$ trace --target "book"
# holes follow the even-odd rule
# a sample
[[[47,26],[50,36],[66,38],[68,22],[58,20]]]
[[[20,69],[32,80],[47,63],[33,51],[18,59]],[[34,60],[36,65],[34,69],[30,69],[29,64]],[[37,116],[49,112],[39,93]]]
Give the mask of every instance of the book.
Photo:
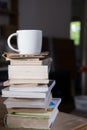
[[[49,91],[43,92],[34,92],[36,91],[32,92],[34,91],[31,92],[26,89],[24,90],[26,91],[18,91],[10,90],[9,87],[7,87],[3,89],[2,90],[2,97],[9,97],[22,98],[47,98],[47,96],[49,96],[51,92],[51,91],[53,88],[55,84],[55,80],[53,80],[48,90]]]
[[[22,91],[35,92],[46,92],[50,89],[48,88],[52,88],[55,84],[55,80],[51,80],[50,79],[49,84],[14,84],[9,86],[9,90],[12,91]]]
[[[52,58],[51,57],[47,57],[43,59],[35,58],[31,58],[27,59],[29,58],[25,59],[27,58],[23,59],[16,59],[6,58],[7,61],[10,61],[10,65],[48,65],[52,63]]]
[[[57,106],[59,106],[61,102],[61,98],[50,98],[50,100],[49,100],[47,108],[24,108],[22,107],[18,108],[10,107],[12,108],[7,108],[7,112],[10,113],[43,113],[48,112],[53,110],[54,106],[55,103],[57,108],[59,107]]]
[[[50,129],[50,128],[54,122],[56,118],[59,111],[56,109],[55,113],[52,118],[48,119],[50,118],[46,115],[42,115],[44,116],[40,115],[36,116],[38,117],[32,116],[30,118],[30,116],[23,114],[25,115],[19,114],[14,114],[10,113],[12,114],[7,114],[4,119],[4,125],[9,128],[25,128],[36,129],[40,130],[38,129]]]
[[[3,82],[3,86],[7,86],[15,84],[26,84],[31,83],[44,84],[48,84],[49,83],[49,79],[11,79],[7,80]]]
[[[7,108],[7,112],[10,113],[45,113],[47,109],[41,108]],[[50,111],[52,110],[47,110]]]
[[[3,102],[8,110],[8,108],[42,108],[47,109],[47,108],[49,104],[52,99],[52,94],[50,94],[47,98],[43,99],[39,98],[40,99],[34,98],[11,98],[13,97],[9,98],[9,97]]]
[[[19,60],[15,59],[6,59],[10,61],[10,65],[42,65],[42,61],[38,59],[17,59]]]
[[[8,78],[11,79],[48,79],[48,66],[47,65],[39,66],[27,66],[23,65],[25,66],[18,65],[20,66],[14,65],[9,65],[8,68]]]
[[[24,59],[29,58],[27,59],[31,58],[29,59],[34,58],[44,58],[50,54],[47,52],[42,52],[39,54],[33,54],[35,55],[31,54],[24,54],[14,53],[4,52],[2,56],[5,58],[16,59]]]
[[[48,105],[53,107],[52,111],[47,111],[44,113],[19,113],[21,112],[17,113],[8,113],[5,117],[5,124],[7,127],[18,128],[28,128],[43,129],[50,129],[50,128],[54,122],[56,118],[59,111],[58,108],[58,103],[56,99],[56,103],[55,103],[54,99],[53,101],[51,101],[50,105]]]

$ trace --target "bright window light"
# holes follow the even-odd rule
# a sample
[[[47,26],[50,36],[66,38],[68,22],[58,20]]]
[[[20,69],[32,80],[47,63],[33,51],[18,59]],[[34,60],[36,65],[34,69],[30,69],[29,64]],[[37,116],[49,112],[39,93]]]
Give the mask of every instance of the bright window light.
[[[79,21],[72,21],[70,24],[70,39],[74,40],[74,44],[77,45],[81,44],[80,43],[80,36],[81,26],[81,22]]]

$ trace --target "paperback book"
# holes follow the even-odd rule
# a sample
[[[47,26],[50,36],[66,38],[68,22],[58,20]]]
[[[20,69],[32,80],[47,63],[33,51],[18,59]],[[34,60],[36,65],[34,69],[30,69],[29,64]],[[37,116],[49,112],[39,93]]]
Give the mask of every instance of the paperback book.
[[[54,99],[50,102],[49,107],[54,109],[50,110],[52,111],[47,111],[43,113],[38,113],[40,112],[36,113],[22,113],[18,112],[12,113],[8,113],[5,117],[5,124],[7,127],[18,128],[26,128],[41,129],[50,129],[50,128],[54,122],[56,118],[59,111],[58,112],[59,99],[55,98],[57,99]]]
[[[10,108],[6,107],[7,108],[7,112],[10,113],[42,113],[51,112],[54,108],[55,103],[57,108],[59,107],[57,106],[59,106],[61,102],[61,98],[53,98],[51,97],[48,103],[48,104],[47,108],[38,108],[40,107],[36,108],[37,107],[33,108],[33,106],[31,109],[29,105],[29,108],[21,107],[18,108],[17,106],[17,108],[13,107]]]
[[[3,81],[3,86],[7,86],[15,84],[19,85],[17,84],[26,84],[30,83],[28,84],[32,83],[43,84],[48,84],[49,83],[49,79],[10,79],[8,80],[4,82]]]
[[[53,88],[55,84],[55,80],[50,80],[48,84],[34,84],[36,83],[30,84],[14,84],[9,86],[9,90],[12,91],[22,91],[27,92],[25,91],[32,92],[45,92],[50,91],[48,90]]]
[[[29,66],[23,65],[25,66],[19,65],[20,66],[14,65],[9,65],[8,68],[8,78],[11,79],[48,79],[48,66],[47,65],[41,66]]]
[[[52,63],[52,58],[51,57],[47,57],[43,59],[35,58],[31,58],[27,59],[29,58],[25,59],[27,58],[23,59],[14,59],[6,58],[7,61],[10,61],[10,65],[48,65]]]
[[[52,99],[52,94],[51,94],[46,98],[45,99],[39,98],[40,99],[36,98],[11,98],[13,97],[9,98],[9,97],[3,102],[8,110],[8,108],[40,108],[47,109],[47,108],[49,104]]]

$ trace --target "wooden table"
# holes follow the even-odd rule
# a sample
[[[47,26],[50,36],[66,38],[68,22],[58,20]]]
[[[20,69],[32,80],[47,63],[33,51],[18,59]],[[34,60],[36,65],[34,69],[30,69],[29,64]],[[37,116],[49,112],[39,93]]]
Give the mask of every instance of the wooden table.
[[[59,112],[59,113],[51,129],[52,130],[77,130],[75,128],[79,126],[83,125],[87,123],[87,118],[84,118],[77,116],[65,113]],[[9,128],[8,129],[3,126],[3,118],[6,112],[6,109],[4,105],[3,106],[3,101],[0,97],[0,130],[17,130],[14,128],[15,129],[11,128],[13,129]],[[18,128],[18,130],[26,130],[24,129]],[[81,129],[83,130],[87,130],[87,129]],[[80,130],[79,128],[78,130]]]
[[[84,118],[77,116],[71,114],[63,113],[60,112],[55,121],[53,125],[52,130],[77,130],[74,128],[77,128],[81,126],[82,126],[87,123],[87,118]],[[83,129],[86,130],[87,130],[87,129]]]

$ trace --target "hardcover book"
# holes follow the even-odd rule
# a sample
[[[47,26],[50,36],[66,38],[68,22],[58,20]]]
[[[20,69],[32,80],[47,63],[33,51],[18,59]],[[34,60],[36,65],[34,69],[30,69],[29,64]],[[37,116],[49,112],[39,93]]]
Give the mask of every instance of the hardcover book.
[[[26,91],[18,91],[10,90],[9,87],[7,87],[3,89],[2,90],[2,97],[8,97],[21,98],[45,98],[49,97],[50,94],[52,89],[53,89],[53,88],[55,84],[55,80],[54,79],[51,83],[51,85],[49,87],[48,91],[44,92],[37,92],[33,91],[35,92],[31,91],[33,92],[28,91],[27,87],[25,90]]]

